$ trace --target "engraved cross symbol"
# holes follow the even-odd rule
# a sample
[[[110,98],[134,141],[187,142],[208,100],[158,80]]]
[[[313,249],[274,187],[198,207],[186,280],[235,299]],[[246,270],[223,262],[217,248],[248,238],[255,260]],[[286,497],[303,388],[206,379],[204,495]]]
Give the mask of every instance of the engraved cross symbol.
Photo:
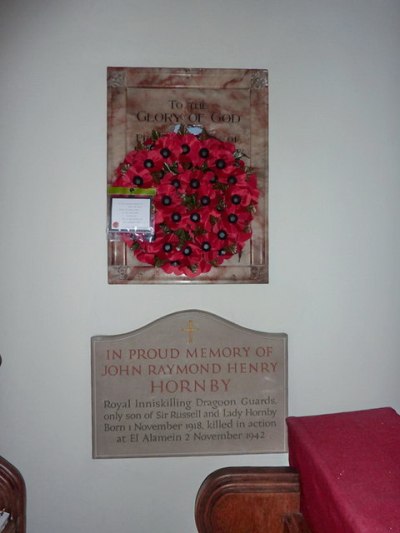
[[[193,322],[192,320],[188,320],[188,324],[187,327],[181,330],[188,333],[188,342],[191,343],[193,342],[193,333],[196,331],[198,331],[198,329],[194,327]]]

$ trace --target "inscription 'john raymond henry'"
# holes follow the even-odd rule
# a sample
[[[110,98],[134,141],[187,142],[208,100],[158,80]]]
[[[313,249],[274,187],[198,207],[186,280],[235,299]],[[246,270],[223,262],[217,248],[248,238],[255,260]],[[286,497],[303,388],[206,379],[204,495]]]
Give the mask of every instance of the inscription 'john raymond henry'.
[[[264,361],[272,356],[272,346],[258,346],[254,348],[247,346],[225,346],[221,348],[210,347],[188,348],[183,351],[178,348],[140,348],[130,349],[124,354],[122,349],[116,350],[107,349],[106,356],[106,361],[101,370],[101,377],[136,376],[149,376],[149,390],[151,394],[158,392],[162,394],[168,393],[185,392],[228,391],[232,379],[223,376],[234,374],[251,374],[276,373],[278,362],[273,360]],[[164,380],[157,380],[156,376],[173,376],[175,379]],[[255,361],[248,360],[253,353],[261,360]],[[204,362],[205,359],[219,362]],[[186,362],[175,362],[184,358]]]
[[[287,339],[285,334],[269,334],[245,329],[202,311],[185,311],[170,315],[136,332],[110,337],[93,337],[92,342],[93,424],[93,453],[95,457],[120,457],[238,453],[260,453],[286,450],[285,420],[287,411],[286,364],[286,351]]]

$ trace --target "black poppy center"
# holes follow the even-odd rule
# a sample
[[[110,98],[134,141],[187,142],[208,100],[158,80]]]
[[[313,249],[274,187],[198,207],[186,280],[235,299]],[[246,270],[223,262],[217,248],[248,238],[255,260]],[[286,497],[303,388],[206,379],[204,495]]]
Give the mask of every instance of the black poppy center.
[[[184,144],[180,147],[182,148],[182,153],[185,154],[189,153],[190,151],[190,146],[188,144]]]
[[[176,179],[172,180],[171,184],[177,189],[179,188],[181,184],[179,180],[179,179],[174,178]]]
[[[150,159],[146,159],[144,162],[144,167],[146,168],[150,168],[154,167],[154,162]]]
[[[162,148],[164,149],[161,149],[160,154],[163,156],[161,157],[167,158],[171,155],[171,151],[167,148]]]
[[[205,251],[207,251],[211,250],[211,244],[208,242],[204,242],[202,245],[202,249]]]
[[[187,256],[191,255],[192,251],[191,247],[189,246],[187,246],[183,249],[183,253],[186,257]]]
[[[194,189],[198,189],[200,186],[200,181],[197,179],[192,179],[190,182],[190,186]]]
[[[163,246],[163,250],[168,253],[172,251],[173,247],[171,243],[165,243]]]
[[[201,148],[199,152],[199,156],[202,158],[206,159],[209,155],[209,150],[206,148]]]
[[[224,159],[220,159],[216,160],[216,167],[219,169],[224,169],[226,165],[226,163]]]
[[[232,185],[237,183],[237,179],[236,176],[232,175],[230,177],[229,175],[228,182],[229,184],[233,184]]]
[[[177,212],[176,212],[172,214],[172,217],[171,217],[174,222],[179,222],[181,219],[181,214]]]
[[[241,197],[238,195],[236,194],[231,197],[231,199],[232,203],[236,205],[240,204],[241,202]]]
[[[231,224],[232,223],[236,223],[238,219],[238,216],[235,214],[233,213],[228,216],[228,219]]]
[[[200,214],[198,213],[192,213],[190,216],[191,221],[195,222],[199,222],[200,220]]]
[[[211,200],[209,196],[202,196],[200,201],[202,205],[207,206],[205,205],[209,205]]]
[[[218,233],[218,238],[222,240],[226,239],[227,238],[227,234],[226,231],[222,230],[221,229]]]
[[[138,185],[139,185],[139,186],[143,184],[143,178],[140,176],[138,175],[134,177],[132,181],[133,181],[133,184]]]
[[[164,196],[163,196],[162,200],[162,204],[166,206],[168,206],[172,204],[172,200],[170,196],[166,195]]]

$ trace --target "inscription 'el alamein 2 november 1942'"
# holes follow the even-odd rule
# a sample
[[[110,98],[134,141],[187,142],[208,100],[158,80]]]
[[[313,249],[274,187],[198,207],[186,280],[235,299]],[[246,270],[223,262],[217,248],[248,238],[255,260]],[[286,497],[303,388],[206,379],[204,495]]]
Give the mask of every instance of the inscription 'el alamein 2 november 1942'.
[[[92,342],[93,425],[93,457],[121,457],[239,453],[256,453],[286,451],[285,419],[287,412],[286,359],[287,338],[285,334],[269,334],[245,329],[205,312],[197,311],[186,311],[170,315],[130,334],[107,337],[93,337]]]

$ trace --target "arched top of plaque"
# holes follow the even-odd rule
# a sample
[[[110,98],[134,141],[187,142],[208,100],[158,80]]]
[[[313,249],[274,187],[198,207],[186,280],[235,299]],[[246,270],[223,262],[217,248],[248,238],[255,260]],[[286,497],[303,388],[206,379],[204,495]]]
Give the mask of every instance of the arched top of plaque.
[[[193,309],[172,313],[131,332],[92,338],[93,457],[123,457],[177,455],[203,455],[278,452],[286,452],[287,380],[287,335],[283,333],[268,333],[243,327],[208,312]]]
[[[173,339],[175,343],[180,342],[191,344],[195,342],[195,334],[196,336],[196,342],[209,343],[214,330],[217,337],[221,342],[225,337],[227,342],[231,344],[236,335],[252,338],[271,338],[280,339],[282,343],[287,343],[287,333],[270,333],[256,330],[239,325],[233,322],[207,311],[195,309],[190,309],[172,313],[159,318],[135,330],[129,332],[106,336],[96,336],[92,339],[123,339],[143,335],[148,335],[151,330],[154,334],[158,334],[162,335],[164,339],[169,338]]]

